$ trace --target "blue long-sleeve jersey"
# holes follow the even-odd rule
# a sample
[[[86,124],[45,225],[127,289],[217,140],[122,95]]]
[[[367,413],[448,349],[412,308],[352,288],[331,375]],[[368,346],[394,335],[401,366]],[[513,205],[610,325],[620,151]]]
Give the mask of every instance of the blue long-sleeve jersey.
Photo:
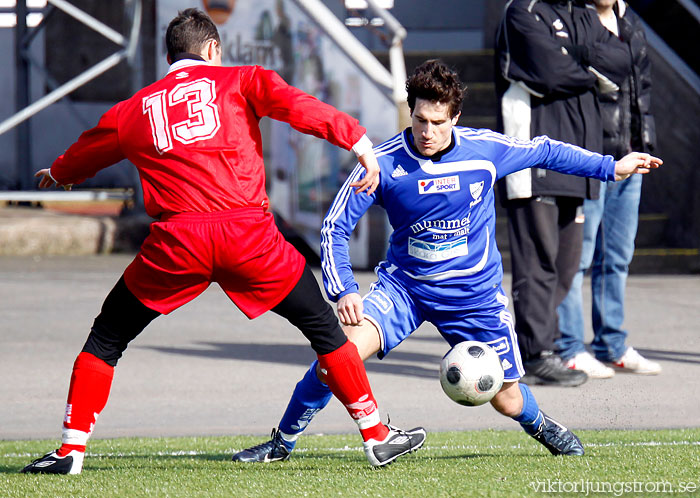
[[[413,147],[410,127],[374,149],[380,166],[380,183],[373,195],[355,194],[350,184],[363,176],[366,170],[358,165],[341,188],[324,219],[321,236],[323,283],[329,298],[334,301],[346,294],[359,291],[359,287],[353,276],[348,247],[349,237],[356,224],[372,204],[378,204],[386,210],[393,232],[390,237],[385,266],[389,272],[409,285],[412,292],[449,304],[462,305],[476,304],[496,292],[502,282],[502,261],[495,242],[494,182],[499,179],[518,170],[534,167],[605,180],[614,180],[614,159],[542,136],[529,141],[516,139],[489,130],[453,127],[451,145],[433,158],[422,157]]]

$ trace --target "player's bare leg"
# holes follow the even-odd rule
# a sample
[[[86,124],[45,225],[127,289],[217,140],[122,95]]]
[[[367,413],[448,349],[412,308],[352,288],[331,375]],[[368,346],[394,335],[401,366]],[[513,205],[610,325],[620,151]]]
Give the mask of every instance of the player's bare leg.
[[[523,406],[523,397],[518,382],[504,382],[504,383],[500,390],[490,402],[494,409],[503,415],[510,417],[516,417],[522,412]]]

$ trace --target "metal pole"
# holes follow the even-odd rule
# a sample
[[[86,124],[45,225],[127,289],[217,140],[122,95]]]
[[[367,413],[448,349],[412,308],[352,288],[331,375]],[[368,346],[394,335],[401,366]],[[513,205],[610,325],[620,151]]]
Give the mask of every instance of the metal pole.
[[[394,87],[392,75],[376,58],[325,5],[321,0],[294,0],[296,4],[302,10],[323,29],[325,33],[380,89],[387,93],[393,93]]]
[[[26,20],[28,11],[27,10],[26,0],[17,0],[16,7],[15,46],[15,70],[16,74],[15,91],[15,107],[18,112],[29,105],[29,62],[24,53],[26,48],[25,41],[27,33],[27,27]],[[19,181],[19,186],[23,191],[32,188],[32,169],[30,139],[30,122],[26,121],[17,126],[16,143],[16,170]]]
[[[94,66],[39,99],[32,104],[25,107],[11,117],[0,123],[0,135],[21,124],[26,120],[32,116],[81,86],[113,67],[126,57],[126,49],[123,49],[118,52],[113,54]]]
[[[380,7],[376,0],[366,0],[370,9],[383,20],[387,28],[392,35],[391,45],[389,51],[390,70],[392,75],[393,87],[392,97],[397,107],[398,113],[398,132],[411,125],[410,111],[407,102],[407,93],[405,85],[407,76],[406,71],[405,62],[402,44],[407,35],[407,31],[391,13]]]
[[[125,14],[127,18],[127,23],[131,22],[130,27],[126,58],[126,60],[131,69],[131,92],[135,93],[145,85],[143,74],[143,57],[140,45],[140,33],[142,21],[142,0],[126,0],[125,7]],[[145,208],[141,183],[138,171],[132,164],[129,167],[133,188],[132,204],[130,208],[124,208],[121,214],[134,213],[145,213]]]
[[[126,46],[126,40],[123,35],[114,30],[100,21],[74,6],[65,0],[48,0],[48,2],[65,13],[73,17],[77,20],[104,36],[116,44],[123,46]]]

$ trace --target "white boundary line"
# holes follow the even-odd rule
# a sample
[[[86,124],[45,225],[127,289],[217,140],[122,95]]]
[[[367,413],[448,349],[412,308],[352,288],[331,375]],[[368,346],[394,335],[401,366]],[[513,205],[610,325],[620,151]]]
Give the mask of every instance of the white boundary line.
[[[626,447],[635,447],[676,446],[700,446],[700,441],[671,441],[667,442],[657,441],[646,441],[642,442],[626,443],[621,444],[613,443],[593,443],[585,444],[585,448],[600,447],[611,447],[615,446]],[[341,447],[307,447],[294,449],[294,453],[308,453],[318,451],[347,452],[362,452],[363,448],[359,446],[354,447],[348,446]],[[132,457],[152,455],[151,453],[141,452],[134,452],[96,453],[87,451],[85,456],[96,458]],[[486,446],[478,445],[447,445],[435,446],[425,445],[422,449],[434,450],[438,449],[451,450],[470,449],[470,450],[479,448],[486,449],[492,449],[501,448],[501,446],[490,445]],[[191,451],[178,451],[168,452],[160,451],[152,454],[156,456],[168,456],[172,457],[183,456],[195,456],[204,455],[212,453],[211,451],[189,450]],[[0,457],[5,458],[14,458],[25,457],[29,458],[36,455],[28,453],[4,453]],[[225,454],[231,453],[232,454],[241,450],[234,448],[227,448],[221,452]],[[522,445],[513,445],[509,448],[516,449],[522,448]]]

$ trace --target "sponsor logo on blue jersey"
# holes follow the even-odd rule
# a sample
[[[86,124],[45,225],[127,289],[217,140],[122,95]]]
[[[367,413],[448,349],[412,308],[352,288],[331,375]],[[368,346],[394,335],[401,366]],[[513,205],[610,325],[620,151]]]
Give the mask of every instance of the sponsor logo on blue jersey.
[[[418,190],[420,195],[426,194],[443,193],[460,190],[459,176],[455,176],[443,177],[426,180],[418,180]]]
[[[433,262],[444,261],[458,257],[468,255],[467,242],[467,238],[463,237],[454,241],[439,243],[428,242],[410,237],[408,239],[408,254],[421,260]]]
[[[460,237],[469,234],[471,212],[469,215],[460,219],[421,220],[416,223],[411,225],[410,228],[413,234],[419,234],[424,231],[428,231],[432,233],[433,240],[446,240],[452,237]]]

